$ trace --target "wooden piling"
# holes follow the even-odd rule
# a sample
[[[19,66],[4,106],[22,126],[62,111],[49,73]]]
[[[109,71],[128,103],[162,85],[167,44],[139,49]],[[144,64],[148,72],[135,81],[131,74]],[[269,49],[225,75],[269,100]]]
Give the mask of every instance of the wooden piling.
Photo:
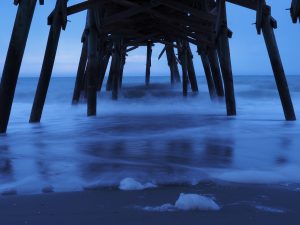
[[[147,43],[147,55],[146,70],[146,77],[145,82],[147,86],[150,84],[150,75],[151,65],[152,49],[152,43],[153,42],[149,41]]]
[[[31,113],[29,123],[35,123],[40,122],[47,93],[51,77],[55,59],[59,40],[62,27],[65,28],[66,18],[63,13],[66,9],[67,5],[67,0],[57,0],[55,8],[53,13],[48,20],[51,25],[48,38],[45,54],[38,84]]]
[[[97,28],[95,22],[95,18],[93,9],[89,9],[88,12],[88,53],[87,74],[86,72],[87,78],[87,115],[90,116],[95,116],[97,112],[97,44],[98,40],[97,33]]]
[[[121,57],[121,65],[120,72],[119,83],[119,87],[121,90],[123,83],[124,69],[126,62],[126,49],[122,48]]]
[[[187,61],[188,71],[188,75],[191,86],[192,91],[194,92],[198,92],[199,89],[198,88],[197,80],[194,66],[193,59],[193,55],[189,44],[187,44]]]
[[[217,46],[218,54],[224,82],[225,94],[226,102],[227,114],[228,116],[232,116],[236,115],[236,106],[234,89],[233,78],[231,63],[230,49],[229,46],[228,34],[227,21],[226,10],[225,1],[221,0],[222,4],[220,5],[221,9],[222,23],[220,30],[219,36],[217,42]]]
[[[120,80],[121,62],[121,45],[122,47],[121,40],[118,38],[116,38],[114,42],[114,48],[112,58],[112,67],[111,65],[112,73],[112,98],[113,100],[117,100],[120,86],[119,85]]]
[[[5,62],[1,80],[0,89],[0,133],[4,133],[6,132],[10,115],[15,92],[15,90],[18,78],[23,57],[26,45],[31,24],[36,5],[37,0],[23,0],[19,2],[17,14],[15,20],[13,29]]]
[[[181,42],[180,57],[182,69],[182,80],[183,96],[187,96],[188,90],[188,67],[187,63],[188,59],[187,58],[188,50],[187,41],[183,41]]]
[[[101,70],[99,75],[99,79],[97,91],[99,91],[100,92],[102,88],[103,84],[103,83],[107,69],[109,62],[110,58],[110,54],[112,53],[107,53],[104,57],[102,61],[102,65]]]
[[[170,69],[171,79],[171,83],[173,84],[182,82],[181,81],[181,80],[179,72],[178,65],[175,54],[174,49],[171,45],[166,45],[166,52],[168,63]]]
[[[81,90],[82,90],[82,86],[84,85],[84,75],[86,67],[87,61],[87,40],[85,40],[82,45],[82,49],[79,63],[77,73],[74,90],[73,95],[72,104],[76,104],[79,102]]]
[[[200,55],[204,71],[208,87],[209,93],[211,99],[214,99],[217,95],[211,71],[208,58],[206,53],[203,50],[202,51],[198,45],[198,54]]]
[[[112,63],[113,61],[112,59],[110,67],[110,69],[107,81],[106,87],[106,91],[112,91],[113,83],[113,73],[114,69],[113,71],[114,64]],[[112,53],[112,58],[113,60],[113,51]]]
[[[277,86],[281,101],[285,116],[286,120],[291,121],[297,120],[296,118],[293,105],[290,94],[289,89],[284,70],[281,59],[273,29],[272,24],[275,25],[274,21],[271,17],[271,10],[269,6],[265,6],[265,13],[262,20],[262,30],[264,38],[268,52],[274,75]]]
[[[214,83],[215,88],[217,93],[217,96],[222,97],[224,97],[224,91],[222,78],[220,69],[218,57],[217,53],[215,49],[209,49],[208,52],[208,58],[211,70]]]
[[[172,69],[173,65],[172,65],[173,63],[170,52],[170,47],[166,46],[166,52],[167,60],[170,71],[171,84],[175,83],[174,82],[174,76],[173,67]]]

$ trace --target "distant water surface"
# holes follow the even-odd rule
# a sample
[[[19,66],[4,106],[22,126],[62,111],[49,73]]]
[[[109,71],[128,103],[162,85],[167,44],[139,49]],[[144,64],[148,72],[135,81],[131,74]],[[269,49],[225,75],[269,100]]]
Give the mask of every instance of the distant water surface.
[[[40,193],[43,188],[51,186],[57,191],[74,191],[93,186],[116,186],[124,178],[131,177],[142,182],[152,182],[159,185],[195,184],[204,180],[211,180],[244,183],[285,184],[300,184],[300,122],[285,122],[273,76],[241,76],[235,78],[238,117],[227,117],[225,103],[210,101],[205,80],[202,77],[199,81],[200,94],[196,95],[191,93],[186,99],[182,97],[181,87],[171,87],[168,78],[153,77],[151,86],[145,89],[143,77],[130,77],[125,79],[119,101],[111,101],[111,94],[104,91],[98,96],[98,117],[86,118],[86,106],[83,102],[77,106],[72,106],[71,101],[74,82],[74,78],[54,78],[51,82],[41,124],[32,125],[28,123],[32,103],[37,82],[37,78],[23,78],[19,80],[7,135],[0,136],[0,193],[12,189],[20,193]],[[300,118],[300,76],[288,77],[297,116]]]

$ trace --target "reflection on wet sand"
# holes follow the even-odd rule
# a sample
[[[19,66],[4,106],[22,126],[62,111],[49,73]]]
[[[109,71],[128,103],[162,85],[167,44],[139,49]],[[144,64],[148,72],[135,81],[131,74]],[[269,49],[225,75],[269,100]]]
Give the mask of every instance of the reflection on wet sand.
[[[9,181],[7,180],[13,180],[13,165],[12,160],[10,156],[10,150],[8,145],[0,145],[0,177],[3,177],[3,180]]]

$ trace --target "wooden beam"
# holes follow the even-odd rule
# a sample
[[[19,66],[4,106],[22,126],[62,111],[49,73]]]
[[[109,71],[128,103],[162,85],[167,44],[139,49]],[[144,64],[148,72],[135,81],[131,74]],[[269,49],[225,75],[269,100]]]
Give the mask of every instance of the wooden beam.
[[[103,4],[110,1],[107,0],[88,0],[83,2],[67,7],[67,14],[68,16],[71,15],[81,12],[85,10],[87,10],[91,8],[95,7],[95,5],[99,4]]]
[[[297,23],[298,19],[300,23],[300,0],[292,0],[290,11],[290,13],[293,23]]]
[[[151,65],[152,49],[152,42],[150,41],[148,41],[147,46],[147,55],[146,70],[146,80],[145,80],[147,87],[150,83],[150,75]]]
[[[177,2],[170,0],[158,0],[160,3],[164,5],[179,11],[187,14],[191,14],[196,17],[200,19],[204,20],[211,23],[215,23],[215,16],[211,14],[197,9],[189,6],[185,4]]]
[[[72,104],[76,104],[79,102],[81,90],[83,85],[83,79],[87,63],[87,40],[85,40],[82,45],[82,49],[79,63],[77,71],[77,73],[74,90],[73,95]]]
[[[112,43],[110,42],[111,43],[107,43],[103,46],[101,47],[105,48],[103,50],[102,56],[100,56],[99,67],[99,75],[97,91],[101,91],[103,83],[107,69],[110,57],[112,53]]]
[[[116,38],[114,42],[114,48],[112,56],[112,76],[113,80],[112,93],[112,98],[113,100],[117,100],[120,87],[120,81],[121,63],[122,45],[121,41],[122,42],[121,38]]]
[[[190,46],[191,45],[187,44],[187,61],[188,71],[188,75],[191,86],[192,91],[194,92],[198,92],[198,87],[196,75],[194,67],[193,58],[193,57]]]
[[[209,94],[211,99],[215,99],[215,98],[217,95],[211,71],[208,58],[206,52],[203,50],[198,46],[198,54],[200,55],[204,71],[208,87]]]
[[[227,20],[226,9],[225,0],[220,0],[220,4],[219,7],[221,8],[222,20],[222,24],[219,37],[217,41],[217,46],[218,54],[224,82],[225,94],[227,113],[228,116],[232,116],[236,115],[236,106],[234,89],[233,78],[231,62],[230,50],[228,37]]]
[[[181,81],[178,68],[178,63],[177,63],[175,54],[174,49],[171,45],[166,45],[166,52],[169,68],[170,66],[171,79],[171,83],[173,84],[178,83],[182,82]]]
[[[186,41],[179,41],[181,42],[180,45],[181,46],[180,51],[180,57],[182,69],[182,80],[183,96],[187,96],[188,90],[188,70],[187,65],[188,61],[187,57],[188,51],[188,42]]]
[[[5,133],[7,129],[9,119],[17,82],[24,53],[31,24],[37,1],[38,0],[22,0],[19,4],[9,45],[7,54],[2,75],[0,87],[0,133]]]
[[[64,7],[66,8],[67,4],[67,0],[57,0],[55,8],[49,33],[45,54],[42,67],[38,84],[32,108],[29,123],[36,123],[40,122],[44,106],[49,85],[52,73],[56,55],[58,45],[61,31],[66,18],[64,18],[62,12]]]
[[[217,95],[220,97],[224,97],[224,92],[223,83],[220,70],[219,62],[217,53],[215,49],[208,49],[208,54],[207,54],[211,70],[213,79],[214,81],[214,85],[216,89]]]
[[[249,9],[256,10],[257,8],[257,0],[226,0],[227,2],[241,6]]]
[[[135,15],[149,11],[152,8],[156,7],[161,4],[159,2],[155,2],[151,4],[144,4],[140,6],[140,5],[130,8],[129,9],[106,17],[103,22],[103,26],[107,26],[118,22],[131,17]]]
[[[286,79],[285,74],[280,55],[278,48],[277,43],[271,22],[270,8],[268,6],[264,6],[268,8],[269,13],[263,15],[262,26],[262,30],[265,41],[269,56],[273,71],[277,86],[281,101],[285,116],[286,120],[291,121],[296,120],[296,118],[293,105],[290,94],[288,84]]]
[[[88,53],[87,74],[87,115],[90,116],[95,116],[97,112],[97,62],[97,41],[98,43],[97,34],[97,29],[95,21],[94,13],[94,9],[89,9],[88,12],[88,36],[87,34],[88,42]]]

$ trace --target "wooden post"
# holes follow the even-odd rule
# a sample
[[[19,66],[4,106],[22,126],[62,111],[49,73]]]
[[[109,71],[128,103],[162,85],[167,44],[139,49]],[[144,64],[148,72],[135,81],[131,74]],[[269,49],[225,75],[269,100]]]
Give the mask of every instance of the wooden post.
[[[105,67],[104,62],[106,54],[105,43],[105,38],[102,34],[98,39],[97,52],[97,82],[96,80],[97,87],[97,91],[101,91],[102,85],[102,75],[103,75],[102,71],[104,70],[103,67]],[[101,85],[100,83],[101,81]],[[103,78],[104,80],[104,77]]]
[[[198,92],[198,87],[196,75],[194,67],[193,58],[193,57],[190,46],[188,43],[187,48],[188,46],[187,51],[187,59],[188,71],[188,75],[191,86],[192,91],[194,92]]]
[[[272,24],[275,26],[276,22],[275,20],[271,18],[271,9],[269,6],[265,6],[265,13],[262,20],[262,30],[265,41],[272,67],[278,90],[280,97],[286,120],[291,121],[296,120],[296,118],[293,105],[290,94],[289,89],[284,70],[281,59],[276,40],[273,29]]]
[[[120,79],[121,61],[121,42],[120,38],[116,38],[115,42],[114,43],[114,49],[112,59],[112,68],[111,66],[112,72],[112,79],[113,83],[112,92],[112,98],[113,100],[117,100],[118,99],[119,85]]]
[[[145,81],[147,86],[149,85],[150,81],[150,73],[151,65],[152,49],[152,42],[148,41],[147,44],[147,55],[146,70],[146,81]]]
[[[178,68],[178,63],[177,63],[175,54],[174,49],[172,46],[168,45],[166,45],[166,52],[168,64],[170,69],[171,77],[171,82],[172,84],[176,83],[180,83],[181,81],[181,80]]]
[[[220,70],[218,58],[217,53],[215,49],[209,49],[208,52],[208,58],[211,70],[214,83],[215,88],[218,96],[220,97],[224,97],[224,92],[222,79]]]
[[[217,95],[214,83],[212,76],[210,67],[208,58],[205,52],[198,46],[198,54],[200,55],[202,62],[206,78],[209,92],[211,100],[212,99],[214,99]]]
[[[124,69],[126,62],[126,47],[125,49],[123,48],[122,47],[121,61],[120,76],[119,87],[122,88],[123,83]]]
[[[78,66],[77,74],[75,84],[73,95],[73,99],[72,102],[73,104],[77,104],[79,102],[81,90],[84,83],[83,80],[86,67],[87,61],[87,40],[84,40],[83,45],[82,43],[82,48],[79,65]]]
[[[174,76],[173,67],[173,63],[171,54],[170,49],[171,51],[171,46],[167,46],[166,44],[165,49],[166,47],[166,53],[169,69],[170,67],[170,72],[171,84],[175,83],[174,82]]]
[[[226,11],[225,0],[221,0],[222,24],[220,29],[220,33],[218,39],[217,47],[219,59],[223,77],[224,82],[225,94],[226,101],[227,113],[228,116],[232,116],[236,115],[236,106],[234,90],[233,77],[232,73],[231,60],[228,36],[227,20]]]
[[[67,5],[67,0],[57,0],[53,15],[48,18],[48,24],[51,24],[49,35],[41,72],[37,88],[29,122],[32,123],[40,122],[47,93],[51,77],[55,59],[56,54],[60,35],[62,28],[65,29],[67,19],[65,13]]]
[[[187,96],[188,88],[188,76],[187,61],[187,57],[188,45],[187,41],[183,41],[181,42],[180,57],[182,69],[182,77],[183,85],[182,83],[183,91],[183,96]]]
[[[22,0],[19,4],[17,14],[15,20],[14,26],[11,37],[7,54],[2,75],[0,87],[0,133],[4,133],[6,132],[9,119],[17,82],[22,61],[30,28],[37,0]]]
[[[172,66],[173,74],[174,82],[176,83],[180,83],[181,81],[180,75],[178,67],[178,61],[177,63],[175,52],[173,47],[171,47],[171,51],[170,51],[172,62]]]
[[[112,63],[113,61],[113,51],[112,54],[112,59],[110,67],[110,69],[107,81],[106,87],[106,91],[110,91],[112,90],[113,82],[113,68],[114,64]]]
[[[102,64],[99,76],[99,79],[97,91],[99,91],[100,92],[102,88],[103,83],[107,69],[111,53],[106,53],[101,62],[100,63]]]
[[[87,77],[87,115],[90,116],[95,116],[97,112],[97,84],[96,86],[97,78],[97,37],[97,28],[95,22],[94,10],[89,8],[88,13],[88,60],[86,73]]]
[[[98,91],[100,92],[102,88],[103,83],[107,69],[109,61],[111,54],[112,48],[112,44],[107,42],[104,42],[103,51],[102,57],[100,56],[101,58],[99,64],[99,77],[97,83],[98,83],[97,90]]]

